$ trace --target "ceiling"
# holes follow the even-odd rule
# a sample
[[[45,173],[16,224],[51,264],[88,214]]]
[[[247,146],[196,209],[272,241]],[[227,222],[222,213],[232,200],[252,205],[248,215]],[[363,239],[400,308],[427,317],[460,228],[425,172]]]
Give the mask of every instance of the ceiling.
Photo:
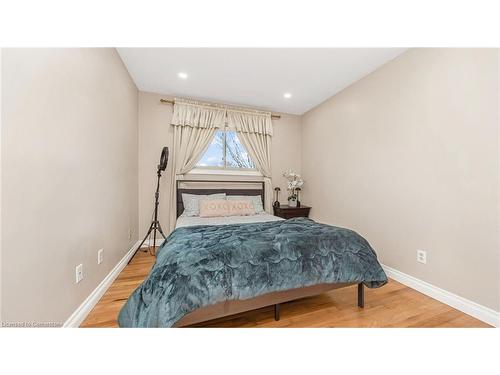
[[[230,104],[246,105],[274,111],[301,115],[405,51],[401,48],[287,48],[283,49],[275,48],[118,48],[119,53],[139,90],[182,97],[194,98]],[[179,78],[178,73],[187,73],[187,78],[183,79]],[[291,98],[284,98],[285,93],[291,93]]]

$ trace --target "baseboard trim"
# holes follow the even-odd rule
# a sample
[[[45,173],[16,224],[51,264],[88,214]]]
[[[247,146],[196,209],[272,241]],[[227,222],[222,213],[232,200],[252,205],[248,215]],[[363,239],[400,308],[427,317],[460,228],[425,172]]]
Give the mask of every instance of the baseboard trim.
[[[151,239],[147,239],[141,247],[141,248],[145,248],[150,247],[153,242],[153,240]],[[162,238],[157,238],[155,242],[157,248],[158,247],[165,241],[163,238]]]
[[[116,278],[127,264],[129,260],[134,254],[140,243],[138,240],[118,263],[77,309],[73,313],[62,326],[66,328],[77,328],[85,319],[111,285]]]
[[[419,279],[388,266],[381,264],[388,277],[439,301],[495,327],[500,327],[500,313],[494,310],[447,291]],[[96,288],[92,292],[64,323],[62,327],[69,328],[78,328],[126,265],[135,252],[141,241],[137,241],[132,247]],[[156,239],[156,246],[160,246],[164,239]],[[149,246],[149,240],[142,246],[144,247]]]
[[[495,327],[500,327],[500,313],[494,310],[442,289],[419,279],[404,273],[388,266],[382,264],[382,266],[388,277],[443,303],[448,305],[460,311]]]

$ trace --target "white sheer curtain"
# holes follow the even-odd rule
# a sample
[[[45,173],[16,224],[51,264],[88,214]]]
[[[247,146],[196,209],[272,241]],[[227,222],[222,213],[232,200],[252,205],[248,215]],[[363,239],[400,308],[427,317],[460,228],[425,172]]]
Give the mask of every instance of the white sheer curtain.
[[[226,112],[225,108],[203,104],[198,102],[182,100],[176,99],[171,123],[174,131],[174,141],[172,153],[173,177],[171,180],[170,213],[169,228],[171,232],[175,227],[177,217],[176,212],[176,181],[192,169],[208,147],[214,136],[218,128],[224,128]]]
[[[257,169],[261,172],[264,177],[265,187],[265,200],[264,205],[266,212],[271,213],[272,207],[272,192],[271,169],[271,154],[272,126],[271,113],[267,112],[227,109],[227,124],[229,128],[237,131],[238,137],[248,152]]]

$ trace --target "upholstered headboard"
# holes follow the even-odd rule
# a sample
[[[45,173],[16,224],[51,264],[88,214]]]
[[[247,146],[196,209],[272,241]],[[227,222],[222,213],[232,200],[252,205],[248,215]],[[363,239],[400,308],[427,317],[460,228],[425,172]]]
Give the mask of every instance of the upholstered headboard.
[[[178,180],[176,184],[176,206],[177,218],[183,213],[184,209],[182,198],[182,193],[204,195],[220,193],[226,193],[226,195],[245,195],[249,196],[260,195],[264,205],[264,182],[260,181],[239,181],[189,180]]]

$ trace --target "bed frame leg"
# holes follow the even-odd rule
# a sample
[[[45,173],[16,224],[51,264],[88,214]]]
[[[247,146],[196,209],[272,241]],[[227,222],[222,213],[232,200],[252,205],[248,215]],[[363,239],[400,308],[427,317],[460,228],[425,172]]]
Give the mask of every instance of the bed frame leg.
[[[275,304],[275,321],[279,321],[280,319],[280,304]]]
[[[361,283],[359,283],[358,286],[358,307],[363,308],[364,308],[364,285]]]

